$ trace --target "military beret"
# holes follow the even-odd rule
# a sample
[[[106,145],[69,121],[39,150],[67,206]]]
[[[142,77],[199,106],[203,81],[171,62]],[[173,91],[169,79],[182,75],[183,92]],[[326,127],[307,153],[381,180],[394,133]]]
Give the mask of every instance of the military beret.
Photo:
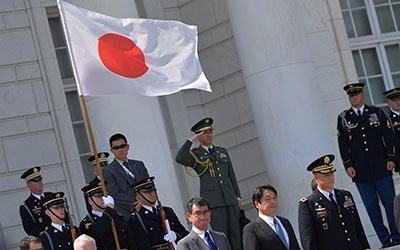
[[[334,155],[330,154],[329,155],[325,155],[317,159],[310,164],[307,168],[308,171],[312,171],[312,173],[317,173],[326,174],[335,172],[336,170],[335,166],[333,165]]]
[[[100,152],[96,155],[98,155],[100,165],[103,166],[109,165],[108,164],[108,159],[109,153],[105,152]],[[90,161],[92,165],[92,166],[96,165],[96,163],[95,156],[93,155],[88,158],[89,163]]]
[[[101,183],[102,182],[96,183],[86,185],[80,189],[83,191],[86,197],[87,196],[93,196],[98,197],[103,196],[103,189]]]
[[[32,181],[37,182],[42,180],[43,179],[40,172],[41,167],[34,167],[30,169],[29,169],[22,174],[20,178],[25,180],[27,182]]]
[[[150,177],[139,181],[132,185],[131,186],[133,189],[135,193],[140,192],[155,191],[156,189],[154,182],[155,177]]]
[[[64,199],[63,200],[64,194],[63,192],[57,192],[55,193],[51,193],[51,194],[44,197],[43,200],[43,207],[46,208],[55,208],[65,206]]]
[[[191,131],[195,133],[199,133],[206,130],[213,129],[212,125],[213,123],[213,119],[211,118],[205,118],[201,120],[194,125],[193,126],[191,129]]]
[[[392,99],[398,97],[400,97],[400,88],[395,88],[391,89],[383,93],[388,99]]]
[[[363,87],[366,85],[363,83],[350,83],[343,87],[343,88],[346,92],[349,95],[355,93],[363,92]]]

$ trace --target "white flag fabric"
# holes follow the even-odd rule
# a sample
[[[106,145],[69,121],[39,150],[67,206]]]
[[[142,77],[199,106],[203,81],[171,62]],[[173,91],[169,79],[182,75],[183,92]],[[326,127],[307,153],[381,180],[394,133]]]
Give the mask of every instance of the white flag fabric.
[[[79,95],[90,96],[119,95],[125,94],[132,95],[156,96],[171,94],[186,89],[198,89],[211,92],[210,85],[202,70],[197,53],[197,26],[187,25],[177,21],[156,20],[133,18],[115,18],[81,8],[66,2],[58,0],[58,4],[74,72],[78,87]]]

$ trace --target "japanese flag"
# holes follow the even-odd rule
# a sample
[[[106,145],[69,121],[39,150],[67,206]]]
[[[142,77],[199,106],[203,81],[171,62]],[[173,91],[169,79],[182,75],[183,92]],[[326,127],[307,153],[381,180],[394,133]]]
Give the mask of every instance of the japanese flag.
[[[155,96],[171,94],[184,89],[198,89],[212,92],[209,83],[202,70],[197,53],[197,27],[176,21],[170,21],[130,18],[115,18],[80,8],[64,1],[58,0],[58,4],[75,76],[78,86],[79,95],[93,96],[129,94],[136,94],[148,96]]]

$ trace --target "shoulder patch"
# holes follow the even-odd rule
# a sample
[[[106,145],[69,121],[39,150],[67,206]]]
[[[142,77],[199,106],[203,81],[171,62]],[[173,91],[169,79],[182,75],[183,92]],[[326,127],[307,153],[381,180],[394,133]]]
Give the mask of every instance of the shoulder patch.
[[[304,197],[300,199],[299,202],[303,202],[304,203],[308,201],[308,199]]]
[[[84,225],[86,230],[88,230],[92,223],[85,223],[85,225]]]

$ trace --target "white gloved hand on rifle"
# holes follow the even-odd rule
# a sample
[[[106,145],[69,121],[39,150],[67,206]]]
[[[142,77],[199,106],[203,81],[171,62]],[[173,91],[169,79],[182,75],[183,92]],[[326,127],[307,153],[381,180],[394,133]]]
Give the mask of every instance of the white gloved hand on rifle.
[[[165,241],[172,242],[176,241],[177,237],[175,232],[173,231],[171,231],[165,235],[163,236],[165,237],[163,237]]]
[[[112,207],[110,208],[114,208],[114,200],[112,196],[108,195],[109,196],[104,196],[102,197],[104,205],[107,206]]]

